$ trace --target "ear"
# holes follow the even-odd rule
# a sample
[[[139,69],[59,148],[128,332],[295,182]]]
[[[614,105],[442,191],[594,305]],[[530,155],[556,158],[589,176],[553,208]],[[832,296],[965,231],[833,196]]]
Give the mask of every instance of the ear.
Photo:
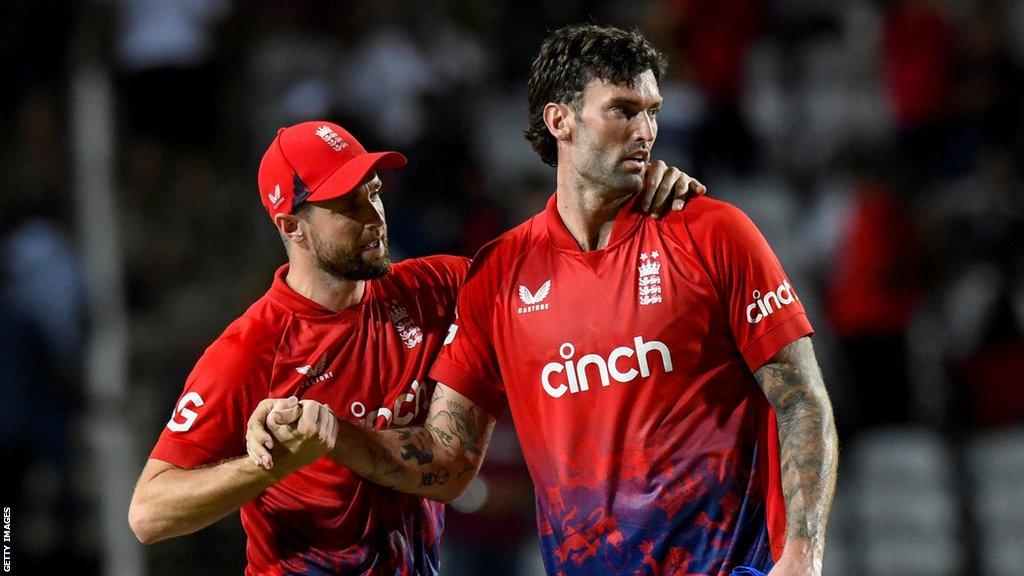
[[[575,114],[571,108],[564,104],[549,102],[545,107],[543,111],[543,119],[549,131],[557,141],[570,141],[572,130],[575,125]]]
[[[279,213],[274,216],[274,223],[282,236],[297,244],[301,245],[305,242],[304,225],[302,219],[294,215],[282,213]]]

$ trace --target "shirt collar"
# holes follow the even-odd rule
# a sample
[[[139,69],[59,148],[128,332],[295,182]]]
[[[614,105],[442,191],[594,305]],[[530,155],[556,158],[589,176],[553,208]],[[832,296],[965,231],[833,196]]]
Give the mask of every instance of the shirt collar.
[[[624,204],[615,217],[608,243],[602,250],[606,250],[613,247],[632,235],[646,215],[640,212],[638,199],[641,194],[637,193]],[[558,211],[557,204],[557,192],[548,199],[543,215],[546,219],[548,232],[552,242],[557,249],[579,253],[583,252],[575,239],[568,230]]]
[[[276,270],[270,290],[271,294],[293,312],[309,316],[320,316],[341,315],[357,310],[368,300],[373,282],[367,280],[361,301],[359,305],[349,307],[338,312],[333,311],[298,293],[288,285],[285,279],[289,269],[289,264],[285,263]]]

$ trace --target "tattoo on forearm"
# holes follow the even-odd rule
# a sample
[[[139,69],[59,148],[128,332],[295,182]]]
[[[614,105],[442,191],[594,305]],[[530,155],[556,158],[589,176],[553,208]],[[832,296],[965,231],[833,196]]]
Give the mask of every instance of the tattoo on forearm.
[[[433,460],[433,453],[428,449],[426,449],[413,443],[409,443],[402,446],[403,450],[402,457],[405,460],[409,460],[415,458],[418,464],[423,465],[431,463]]]
[[[457,471],[457,478],[461,478],[467,473],[472,473],[476,471],[476,466],[471,463],[467,462],[466,465]]]
[[[489,416],[479,407],[467,405],[452,398],[448,398],[440,388],[436,388],[432,400],[433,412],[422,426],[371,431],[360,430],[359,434],[371,434],[378,437],[352,442],[357,447],[348,456],[338,455],[339,461],[348,466],[365,478],[382,486],[405,491],[413,491],[417,488],[431,488],[418,492],[427,493],[448,483],[452,477],[463,479],[467,473],[471,476],[477,469],[482,455],[491,429]]]
[[[448,481],[449,477],[448,469],[440,468],[435,472],[426,473],[422,474],[420,486],[425,487],[435,485],[443,485]]]
[[[791,344],[777,356],[777,360],[763,366],[754,374],[776,412],[779,429],[782,482],[787,514],[787,539],[805,539],[819,552],[823,548],[826,523],[834,489],[838,449],[831,406],[809,342],[802,339]]]
[[[368,480],[389,488],[394,488],[395,484],[390,478],[398,476],[402,473],[402,467],[396,463],[391,455],[384,449],[378,450],[367,444],[364,446],[366,459],[369,469],[365,476]]]

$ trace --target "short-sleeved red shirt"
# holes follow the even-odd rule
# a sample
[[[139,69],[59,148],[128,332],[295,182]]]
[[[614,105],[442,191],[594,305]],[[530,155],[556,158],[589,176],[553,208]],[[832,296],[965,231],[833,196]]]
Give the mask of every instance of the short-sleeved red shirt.
[[[737,564],[769,569],[784,540],[784,503],[779,482],[778,441],[772,409],[751,374],[785,345],[812,332],[802,306],[775,256],[753,223],[738,208],[703,196],[690,202],[685,210],[658,220],[641,215],[629,204],[617,215],[607,248],[583,253],[565,228],[552,197],[547,209],[480,250],[460,293],[456,325],[430,376],[457,390],[496,416],[509,406],[536,490],[538,523],[548,575],[599,574],[727,574]]]
[[[150,456],[188,469],[244,455],[245,424],[259,401],[265,398],[294,395],[328,404],[339,417],[379,428],[422,423],[433,390],[426,373],[442,345],[453,317],[456,292],[469,266],[466,258],[439,256],[398,262],[383,279],[367,281],[362,303],[336,313],[294,292],[286,283],[287,265],[278,270],[270,290],[240,317],[208,348],[191,373],[171,418]],[[246,575],[314,574],[319,575],[437,575],[439,566],[438,547],[443,524],[443,505],[376,486],[325,457],[285,478],[242,507],[241,518],[248,537]]]

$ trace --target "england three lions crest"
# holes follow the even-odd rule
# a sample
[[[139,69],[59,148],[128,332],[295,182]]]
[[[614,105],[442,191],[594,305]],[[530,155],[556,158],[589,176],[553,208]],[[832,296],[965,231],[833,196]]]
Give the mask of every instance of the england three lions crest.
[[[638,275],[638,297],[639,303],[643,306],[655,304],[662,302],[661,276],[660,275],[661,263],[659,260],[660,255],[658,251],[642,252],[639,257]]]
[[[395,301],[388,302],[388,311],[392,322],[406,348],[412,349],[423,340],[423,334],[421,329],[414,321],[405,308],[401,306]]]

